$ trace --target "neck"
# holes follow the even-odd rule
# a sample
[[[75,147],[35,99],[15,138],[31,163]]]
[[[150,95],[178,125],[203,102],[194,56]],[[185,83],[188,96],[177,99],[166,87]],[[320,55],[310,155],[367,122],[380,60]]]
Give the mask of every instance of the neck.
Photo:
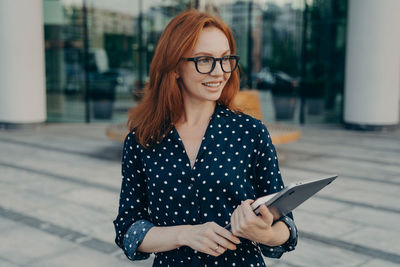
[[[188,126],[193,126],[200,123],[204,122],[208,122],[214,111],[216,103],[215,101],[209,101],[194,103],[188,103],[185,100],[184,105],[184,113],[181,119],[179,120],[179,124],[185,124]]]

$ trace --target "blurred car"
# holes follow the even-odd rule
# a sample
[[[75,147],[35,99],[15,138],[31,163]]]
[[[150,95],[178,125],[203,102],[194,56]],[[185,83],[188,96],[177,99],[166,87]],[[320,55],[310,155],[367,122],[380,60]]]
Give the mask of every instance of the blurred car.
[[[254,80],[256,84],[256,88],[260,90],[270,90],[275,85],[276,81],[274,75],[270,70],[269,68],[263,68],[257,73],[253,74],[253,78],[252,76],[253,82]]]
[[[296,95],[299,84],[299,79],[297,78],[292,77],[286,73],[281,71],[278,71],[274,73],[275,80],[275,84],[272,88],[272,93],[275,95],[284,95],[291,96]]]
[[[89,72],[88,74],[89,86],[92,98],[102,98],[106,94],[110,95],[117,93],[132,93],[133,91],[135,79],[135,74],[133,70],[122,68],[109,68],[108,59],[107,55],[104,49],[91,49],[89,52]],[[64,89],[65,93],[70,95],[80,93],[84,85],[84,71],[83,62],[66,60],[65,65],[66,81]]]

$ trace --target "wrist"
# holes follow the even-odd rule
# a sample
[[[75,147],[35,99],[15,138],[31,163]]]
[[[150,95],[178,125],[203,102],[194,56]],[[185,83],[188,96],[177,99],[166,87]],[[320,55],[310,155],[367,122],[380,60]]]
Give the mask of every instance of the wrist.
[[[274,237],[275,233],[275,229],[272,228],[274,227],[269,227],[269,229],[266,229],[260,237],[261,240],[257,243],[261,243],[268,246],[271,246],[275,238]]]
[[[263,238],[263,242],[259,242],[265,245],[273,247],[273,246],[277,246],[281,245],[287,241],[289,237],[290,234],[287,227],[283,222],[278,221],[272,225],[266,232],[264,232]]]
[[[184,246],[188,246],[188,232],[192,227],[192,225],[180,225],[182,226],[178,226],[177,231],[178,231],[177,238],[177,244],[179,247]]]

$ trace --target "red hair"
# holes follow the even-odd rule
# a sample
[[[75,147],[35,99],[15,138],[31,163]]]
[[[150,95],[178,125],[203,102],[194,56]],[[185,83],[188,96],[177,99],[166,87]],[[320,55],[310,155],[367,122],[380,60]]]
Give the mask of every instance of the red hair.
[[[216,27],[224,33],[228,40],[232,55],[236,53],[236,47],[232,32],[227,24],[220,19],[214,16],[194,10],[190,10],[182,13],[173,18],[166,27],[160,38],[151,64],[149,82],[144,89],[144,93],[142,101],[134,108],[130,112],[128,122],[128,127],[131,132],[136,127],[136,136],[138,141],[142,146],[146,147],[154,145],[157,141],[161,141],[163,137],[181,117],[183,115],[184,109],[182,93],[175,75],[175,72],[182,57],[191,52],[194,48],[203,29],[207,27]],[[233,109],[233,100],[239,89],[239,75],[236,69],[231,75],[225,86],[217,103],[227,107]]]

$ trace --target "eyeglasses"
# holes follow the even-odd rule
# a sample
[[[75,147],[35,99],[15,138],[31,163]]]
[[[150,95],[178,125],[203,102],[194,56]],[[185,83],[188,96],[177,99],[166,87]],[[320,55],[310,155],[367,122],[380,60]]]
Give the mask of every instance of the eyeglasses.
[[[197,71],[202,74],[207,74],[211,73],[214,69],[216,65],[216,61],[220,61],[221,69],[226,73],[230,73],[234,71],[237,67],[239,62],[240,56],[236,55],[229,55],[219,58],[215,58],[211,56],[201,56],[189,58],[184,58],[185,60],[194,62]]]

